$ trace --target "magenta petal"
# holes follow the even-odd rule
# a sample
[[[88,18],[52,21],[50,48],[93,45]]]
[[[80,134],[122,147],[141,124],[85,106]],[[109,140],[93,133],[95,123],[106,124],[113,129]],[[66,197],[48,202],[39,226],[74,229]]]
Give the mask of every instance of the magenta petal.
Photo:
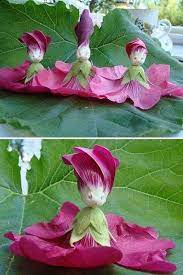
[[[50,42],[51,42],[51,38],[47,36],[42,32],[38,30],[36,30],[32,32],[27,32],[23,34],[21,38],[19,40],[27,46],[29,52],[35,50],[35,48],[39,48],[43,53],[45,53]]]
[[[112,214],[108,214],[107,217],[109,228],[112,234],[117,241],[112,244],[123,252],[123,256],[120,261],[117,262],[117,264],[129,268],[150,272],[161,272],[165,273],[172,272],[176,270],[176,266],[173,264],[168,262],[166,259],[167,250],[175,247],[175,244],[170,240],[166,240],[158,239],[158,235],[154,229],[150,227],[142,227],[138,225],[132,224],[125,222],[123,218]]]
[[[129,56],[130,56],[132,52],[137,50],[140,49],[144,49],[147,53],[147,49],[146,46],[144,42],[138,38],[135,39],[126,44],[126,51],[128,55]]]
[[[92,19],[90,17],[89,12],[86,8],[82,13],[81,17],[80,18],[80,22],[76,25],[75,30],[76,35],[78,39],[78,46],[80,46],[82,44],[89,44],[89,39],[94,30],[93,25]]]
[[[62,158],[66,165],[72,165],[74,169],[79,180],[79,188],[84,184],[93,184],[95,185],[104,183],[103,184],[108,190],[110,192],[112,188],[115,174],[117,168],[119,164],[119,160],[114,157],[108,149],[102,146],[96,145],[91,149],[79,147],[74,148],[76,153],[69,155],[64,155]]]
[[[110,80],[114,80],[121,79],[125,72],[126,72],[127,68],[121,65],[117,65],[119,66],[107,67],[98,68],[100,67],[94,67],[94,70],[97,76],[101,76],[102,77]]]
[[[53,90],[57,89],[61,87],[61,80],[62,82],[66,75],[54,68],[53,70],[49,69],[44,69],[39,72],[38,73],[36,76],[37,81],[41,86],[46,87],[52,91]]]
[[[156,84],[157,86],[160,85],[166,81],[169,81],[170,75],[170,66],[166,64],[152,64],[146,71],[147,76],[150,82]]]
[[[0,69],[0,88],[15,92],[19,92],[40,93],[48,93],[49,91],[47,88],[39,84],[36,77],[34,77],[30,83],[26,84],[24,84],[24,79],[26,75],[27,70],[29,67],[31,63],[32,62],[26,61],[23,64],[15,68],[4,68]]]
[[[13,82],[15,83],[24,79],[26,72],[31,63],[32,62],[26,61],[23,64],[15,68],[5,67],[0,69],[0,82],[4,80],[4,81]],[[1,83],[0,85],[1,87]]]
[[[162,96],[168,95],[169,96],[183,96],[183,87],[180,87],[170,82],[170,66],[166,64],[152,64],[146,71],[146,73],[150,82],[157,86],[161,91]]]
[[[23,250],[23,256],[30,259],[50,265],[57,266],[69,267],[86,268],[91,268],[108,265],[120,260],[122,255],[120,251],[116,248],[108,247],[89,247],[77,246],[73,248],[66,248],[62,247],[50,242],[50,243],[35,236],[27,236],[22,237],[16,245],[16,248],[14,243],[10,246],[10,250],[16,255],[20,255],[19,252]],[[19,248],[16,252],[17,245],[19,245]]]
[[[134,106],[145,110],[151,108],[158,103],[161,97],[161,89],[157,86],[152,86],[151,84],[149,88],[146,88],[141,85],[141,84],[136,81],[131,81],[131,82],[123,86],[123,90],[134,103]]]
[[[63,236],[67,231],[71,230],[74,217],[75,217],[79,210],[79,208],[73,204],[69,202],[65,202],[62,206],[59,212],[56,217],[52,219],[50,223],[43,222],[31,225],[32,226],[25,228],[25,233],[28,234],[36,236],[47,240],[52,239]]]

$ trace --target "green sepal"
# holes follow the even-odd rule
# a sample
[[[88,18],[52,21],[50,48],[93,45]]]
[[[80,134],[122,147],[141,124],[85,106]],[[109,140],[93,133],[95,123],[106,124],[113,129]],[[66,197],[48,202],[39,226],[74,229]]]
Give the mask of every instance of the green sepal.
[[[86,77],[80,72],[77,76],[77,78],[80,84],[83,88],[86,88],[88,86],[88,82]]]
[[[63,84],[67,84],[72,78],[73,77],[77,77],[78,80],[80,84],[83,88],[86,88],[88,85],[88,78],[91,72],[91,67],[92,69],[91,63],[89,61],[85,61],[77,60],[77,61],[73,63],[71,68],[67,75],[66,76],[63,81]]]
[[[74,243],[79,241],[79,240],[83,239],[86,234],[89,233],[97,243],[103,246],[110,246],[110,235],[106,218],[103,212],[98,208],[96,208],[86,207],[79,212],[75,218],[73,224],[73,229],[71,235],[70,241],[70,245],[73,246]]]
[[[33,78],[40,70],[44,69],[43,65],[40,63],[32,63],[29,67],[26,74],[26,79],[25,77],[24,83],[26,84],[33,79]]]
[[[130,67],[127,71],[122,79],[122,84],[126,84],[133,80],[135,80],[139,82],[140,84],[146,88],[149,88],[148,80],[145,73],[144,69],[140,66],[134,66],[134,65]]]

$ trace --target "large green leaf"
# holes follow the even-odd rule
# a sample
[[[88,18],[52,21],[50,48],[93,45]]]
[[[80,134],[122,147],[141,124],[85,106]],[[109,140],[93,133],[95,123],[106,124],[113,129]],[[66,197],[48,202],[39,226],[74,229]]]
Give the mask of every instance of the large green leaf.
[[[7,123],[19,128],[25,128],[30,131],[30,134],[37,136],[104,136],[156,136],[169,135],[182,130],[183,106],[183,100],[166,98],[162,99],[156,107],[148,111],[141,111],[133,107],[130,103],[120,104],[115,104],[91,100],[91,101],[73,97],[65,98],[48,96],[16,95],[5,91],[1,91],[0,98],[0,122]],[[78,20],[78,12],[76,8],[66,9],[65,4],[59,2],[54,8],[46,5],[37,5],[31,1],[23,5],[10,4],[5,0],[0,0],[0,66],[16,66],[22,62],[26,57],[26,49],[19,43],[18,38],[23,32],[35,29],[39,29],[51,36],[53,40],[45,57],[44,65],[52,67],[57,59],[71,62],[75,60],[76,42],[76,38],[73,31],[75,25]],[[128,60],[124,50],[124,46],[126,42],[138,36],[146,42],[149,50],[149,55],[146,63],[146,67],[153,63],[166,63],[171,65],[171,69],[172,81],[183,86],[183,65],[171,57],[166,53],[152,40],[138,29],[130,20],[128,12],[120,10],[114,10],[105,17],[101,28],[96,28],[91,40],[92,54],[91,59],[95,65],[101,66],[121,64],[128,65]]]
[[[38,161],[35,157],[32,161],[32,170],[28,173],[29,191],[28,196],[23,197],[18,186],[18,169],[15,163],[17,159],[16,154],[6,152],[7,141],[0,141],[1,155],[0,186],[0,195],[2,198],[0,202],[0,242],[2,245],[0,251],[0,274],[15,275],[24,274],[28,275],[43,274],[77,274],[90,275],[97,274],[102,275],[106,274],[123,275],[146,274],[128,270],[115,266],[108,267],[90,271],[59,268],[50,267],[17,257],[13,257],[8,251],[8,246],[9,242],[2,235],[7,231],[22,232],[24,228],[33,223],[44,220],[48,221],[56,214],[61,203],[69,200],[82,207],[83,205],[77,190],[75,178],[72,169],[64,165],[60,160],[60,155],[72,152],[72,147],[76,145],[81,146],[91,146],[96,143],[106,146],[120,159],[121,163],[115,182],[115,186],[106,204],[102,209],[106,212],[113,212],[122,215],[129,221],[137,223],[144,226],[155,226],[159,232],[161,237],[170,238],[176,243],[176,248],[170,252],[168,258],[173,262],[177,264],[177,275],[181,275],[183,271],[182,252],[183,254],[183,140],[177,140],[73,140],[49,140],[43,142],[42,157]],[[3,180],[6,174],[6,186]],[[18,189],[14,189],[13,181]]]

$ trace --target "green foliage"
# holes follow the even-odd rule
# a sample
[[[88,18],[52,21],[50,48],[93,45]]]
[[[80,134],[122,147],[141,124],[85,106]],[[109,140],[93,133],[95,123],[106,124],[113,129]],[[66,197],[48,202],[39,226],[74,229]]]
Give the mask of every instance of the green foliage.
[[[183,224],[183,140],[103,140],[48,140],[43,142],[42,155],[40,161],[34,157],[31,164],[32,168],[28,173],[29,192],[28,196],[22,196],[20,184],[18,161],[18,154],[14,152],[9,153],[6,149],[8,145],[8,141],[0,141],[0,153],[1,157],[0,174],[0,240],[1,245],[0,252],[0,274],[13,275],[38,275],[42,274],[51,275],[81,275],[145,275],[145,273],[124,269],[120,267],[114,266],[90,270],[82,270],[51,267],[24,259],[20,257],[13,257],[8,250],[9,241],[2,235],[9,230],[19,233],[23,232],[24,228],[34,223],[41,221],[49,221],[57,212],[61,204],[66,201],[71,201],[80,207],[84,207],[77,189],[76,179],[72,169],[64,164],[60,159],[60,155],[71,153],[74,146],[81,146],[92,147],[94,143],[108,147],[116,157],[120,159],[121,164],[117,173],[113,190],[102,209],[104,213],[115,213],[122,216],[130,222],[137,223],[143,226],[153,226],[159,231],[160,237],[171,238],[176,244],[176,248],[171,251],[168,255],[168,259],[177,264],[177,271],[174,275],[182,275],[183,236],[182,232]]]
[[[113,9],[115,5],[116,1],[117,0],[84,0],[80,1],[83,2],[89,6],[91,11],[97,12],[99,11],[105,14],[109,11]]]
[[[183,26],[183,1],[178,2],[177,0],[162,0],[160,4],[159,11],[160,9],[160,18],[164,18],[169,19],[173,26],[174,25],[178,25]]]

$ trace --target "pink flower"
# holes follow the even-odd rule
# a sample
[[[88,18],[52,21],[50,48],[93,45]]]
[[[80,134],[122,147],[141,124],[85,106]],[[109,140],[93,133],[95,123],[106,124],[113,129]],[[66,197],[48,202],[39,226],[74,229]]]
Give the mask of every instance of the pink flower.
[[[75,30],[78,42],[78,48],[76,53],[77,59],[73,64],[69,64],[61,61],[57,61],[54,68],[51,70],[44,70],[40,72],[37,76],[37,80],[41,85],[46,87],[50,89],[53,94],[57,94],[65,96],[70,95],[75,95],[87,97],[96,97],[92,92],[89,85],[90,80],[93,76],[92,75],[92,65],[90,61],[89,61],[91,53],[89,45],[89,41],[90,37],[93,32],[93,23],[88,10],[84,10],[81,15],[79,23],[76,25]]]
[[[27,46],[27,50],[30,58],[32,62],[34,62],[38,63],[42,61],[45,53],[51,41],[51,38],[47,36],[42,32],[38,30],[34,30],[33,32],[28,32],[24,33],[20,39],[19,38],[20,42],[21,42]]]
[[[98,245],[94,240],[87,236],[80,241],[76,243],[74,247],[71,247],[70,240],[74,218],[79,213],[79,208],[70,202],[65,202],[60,211],[56,217],[48,223],[44,222],[33,225],[25,229],[25,235],[16,235],[11,232],[6,233],[5,236],[14,242],[10,245],[10,250],[14,255],[21,256],[50,265],[57,266],[84,268],[91,268],[108,265],[120,260],[121,258],[121,252],[116,248]]]
[[[81,194],[83,201],[89,206],[103,205],[106,201],[108,195],[111,191],[113,186],[116,170],[119,165],[119,160],[115,158],[107,148],[97,145],[95,145],[92,149],[77,147],[74,148],[75,153],[73,154],[63,156],[63,160],[65,164],[73,166],[78,183],[78,188]]]
[[[0,68],[0,88],[16,92],[43,93],[49,92],[49,89],[40,85],[36,78],[36,74],[45,68],[39,63],[43,58],[48,46],[50,42],[50,38],[46,36],[40,31],[35,30],[31,33],[24,33],[22,37],[18,40],[27,45],[28,51],[31,61],[26,61],[21,65],[15,68]]]
[[[169,81],[170,77],[170,66],[162,64],[153,64],[145,71],[141,66],[145,61],[147,53],[147,49],[143,41],[139,39],[135,39],[126,45],[126,51],[133,65],[129,68],[121,68],[121,66],[116,66],[110,69],[110,79],[108,76],[95,74],[95,78],[91,79],[90,83],[90,87],[93,93],[97,94],[98,96],[103,95],[107,99],[113,102],[123,103],[129,98],[134,104],[134,106],[145,110],[151,108],[158,103],[162,96],[166,95],[171,96],[183,96],[183,87],[179,87]],[[116,74],[116,71],[122,70],[121,74]]]
[[[26,258],[50,265],[57,266],[84,268],[93,268],[113,264],[121,265],[121,266],[142,271],[167,273],[176,271],[176,266],[166,260],[167,251],[175,246],[173,242],[169,240],[158,239],[158,234],[153,228],[147,227],[145,228],[138,225],[127,223],[122,217],[111,214],[106,215],[106,217],[109,229],[115,240],[111,240],[111,246],[102,246],[98,244],[88,235],[81,240],[75,243],[74,247],[71,247],[69,240],[70,240],[74,219],[79,212],[79,208],[70,202],[65,202],[57,216],[47,223],[45,222],[38,223],[26,228],[23,235],[17,235],[11,232],[6,233],[5,237],[9,238],[13,242],[10,246],[10,250],[14,255],[26,257]]]
[[[176,266],[166,260],[167,250],[175,247],[174,243],[169,240],[158,239],[158,234],[152,227],[142,227],[138,225],[127,223],[122,217],[112,214],[106,215],[97,207],[105,203],[108,194],[111,192],[117,167],[119,166],[119,160],[113,156],[107,148],[98,145],[94,145],[93,149],[78,147],[74,149],[75,153],[63,156],[64,163],[72,166],[78,182],[78,188],[82,198],[87,206],[81,210],[70,202],[65,202],[57,215],[49,222],[43,222],[32,225],[25,229],[24,234],[18,235],[8,231],[4,236],[13,241],[10,246],[10,250],[14,255],[21,256],[50,265],[58,266],[84,268],[92,268],[112,264],[116,264],[128,268],[150,272],[159,272],[164,273],[176,271]]]

